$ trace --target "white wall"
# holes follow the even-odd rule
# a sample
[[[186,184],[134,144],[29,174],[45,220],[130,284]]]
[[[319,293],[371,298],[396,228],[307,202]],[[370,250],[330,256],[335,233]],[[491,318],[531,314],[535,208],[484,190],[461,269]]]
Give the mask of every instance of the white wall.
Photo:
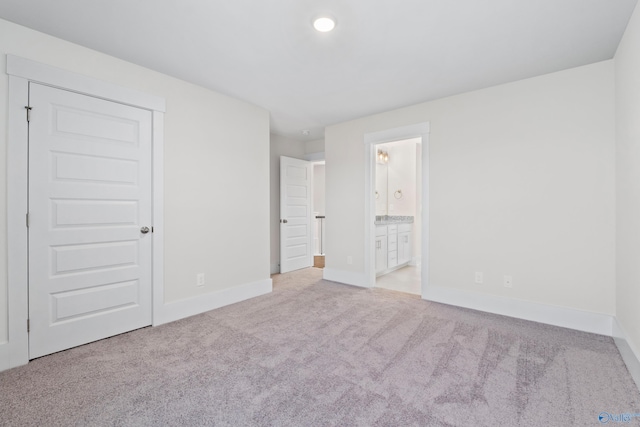
[[[269,116],[266,110],[188,83],[40,33],[0,19],[0,130],[0,157],[0,221],[6,225],[6,184],[7,110],[8,76],[3,72],[6,68],[6,54],[12,54],[123,86],[143,91],[166,99],[164,144],[165,148],[165,263],[164,267],[165,303],[189,299],[259,281],[269,280],[269,183]],[[0,232],[0,342],[7,340],[7,284],[6,279],[7,245],[6,226]],[[207,283],[202,289],[195,286],[195,275],[200,272],[206,273]]]
[[[321,140],[316,140],[310,141],[303,143],[304,147],[304,150],[305,154],[310,154],[323,153],[324,151],[324,139],[319,139]]]
[[[283,136],[272,134],[270,137],[270,239],[270,269],[271,274],[279,273],[280,269],[280,226],[279,222],[280,218],[280,156],[284,156],[301,159],[304,159],[305,151],[305,144],[303,143]]]
[[[628,343],[635,353],[636,358],[640,358],[640,8],[637,7],[631,19],[615,56],[616,81],[616,182],[617,186],[616,201],[616,219],[617,231],[616,236],[617,262],[616,315],[619,324],[625,332]],[[640,386],[640,372],[636,372],[636,381]]]
[[[614,118],[614,75],[612,60],[412,106],[328,127],[325,131],[327,236],[326,266],[346,277],[364,276],[364,134],[430,121],[429,166],[430,198],[429,283],[433,286],[505,297],[611,315],[615,314]],[[473,283],[475,271],[483,271],[485,282],[481,287]],[[502,287],[503,274],[513,275],[513,289]],[[353,264],[347,264],[347,256],[353,257]]]
[[[313,164],[313,211],[318,213],[318,215],[325,215],[325,164]]]

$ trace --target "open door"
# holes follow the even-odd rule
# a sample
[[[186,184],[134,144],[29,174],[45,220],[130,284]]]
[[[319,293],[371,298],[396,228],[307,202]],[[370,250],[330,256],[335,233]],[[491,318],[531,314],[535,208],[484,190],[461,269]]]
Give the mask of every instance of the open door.
[[[313,266],[312,202],[313,174],[312,162],[281,156],[280,161],[280,272],[282,273]]]

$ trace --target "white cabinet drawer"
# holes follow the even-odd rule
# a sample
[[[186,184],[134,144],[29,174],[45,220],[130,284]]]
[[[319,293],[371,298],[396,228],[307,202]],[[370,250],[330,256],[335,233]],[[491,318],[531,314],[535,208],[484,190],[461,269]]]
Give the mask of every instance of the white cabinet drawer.
[[[398,233],[404,232],[408,232],[412,230],[412,224],[408,223],[410,224],[399,224],[398,227]]]
[[[388,234],[397,233],[397,225],[388,225]]]
[[[388,241],[388,250],[391,251],[396,251],[397,249],[397,240],[395,239],[393,239],[393,242],[390,238]]]
[[[387,235],[387,227],[385,226],[376,226],[375,235],[376,237],[385,236]]]

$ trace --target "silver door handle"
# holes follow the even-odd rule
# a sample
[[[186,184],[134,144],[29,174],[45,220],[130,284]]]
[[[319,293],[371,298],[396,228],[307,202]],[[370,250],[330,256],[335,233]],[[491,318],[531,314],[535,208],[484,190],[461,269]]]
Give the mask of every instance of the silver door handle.
[[[144,227],[141,227],[140,232],[143,234],[147,234],[150,230],[150,228],[146,226],[142,226]]]

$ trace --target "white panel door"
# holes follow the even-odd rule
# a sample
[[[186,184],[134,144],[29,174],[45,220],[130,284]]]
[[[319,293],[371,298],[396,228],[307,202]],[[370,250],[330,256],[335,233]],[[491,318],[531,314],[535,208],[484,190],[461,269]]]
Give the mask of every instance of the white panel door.
[[[313,266],[312,201],[313,170],[312,162],[281,156],[280,161],[280,253],[281,273]]]
[[[29,99],[31,110],[29,134],[29,357],[34,358],[145,326],[151,324],[151,260],[152,233],[144,233],[142,227],[151,227],[151,149],[152,115],[149,111],[59,89],[31,83]]]

